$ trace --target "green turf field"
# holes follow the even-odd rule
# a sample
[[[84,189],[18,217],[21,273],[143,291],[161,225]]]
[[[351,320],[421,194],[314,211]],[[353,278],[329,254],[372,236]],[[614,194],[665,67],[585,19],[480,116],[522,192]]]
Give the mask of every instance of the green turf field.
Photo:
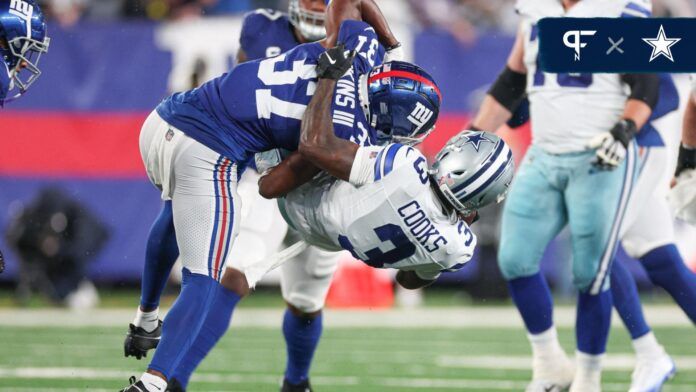
[[[509,328],[327,328],[314,365],[312,381],[317,391],[470,391],[523,390],[529,375],[529,350],[523,331]],[[0,391],[114,391],[124,386],[128,376],[142,371],[147,362],[124,358],[121,350],[124,328],[108,327],[82,328],[52,327],[14,327],[2,326],[0,330]],[[236,327],[227,334],[213,353],[203,364],[190,386],[192,391],[276,391],[284,363],[284,349],[280,328]],[[696,391],[696,331],[690,327],[661,327],[656,330],[659,338],[683,368],[664,391]],[[610,344],[611,357],[607,361],[608,370],[604,373],[605,391],[627,391],[632,360],[629,342],[625,331],[614,329]],[[563,345],[570,351],[573,346],[573,336],[570,328],[560,328]]]

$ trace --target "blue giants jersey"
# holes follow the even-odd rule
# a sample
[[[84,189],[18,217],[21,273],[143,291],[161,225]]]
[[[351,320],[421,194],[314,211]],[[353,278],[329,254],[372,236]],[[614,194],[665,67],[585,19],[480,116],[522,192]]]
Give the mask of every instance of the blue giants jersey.
[[[238,163],[246,162],[254,153],[277,148],[296,150],[299,142],[301,119],[316,87],[316,64],[319,57],[325,50],[319,43],[307,43],[278,56],[239,64],[229,72],[204,84],[198,88],[168,97],[157,108],[158,114],[170,124],[204,145]],[[359,54],[355,59],[351,70],[337,83],[332,110],[334,128],[337,136],[362,145],[374,144],[377,134],[368,124],[359,100],[359,79],[382,61],[382,54],[375,31],[364,22],[349,20],[342,24],[339,33],[339,41],[344,43],[347,49],[356,50]]]
[[[259,9],[245,15],[240,38],[240,46],[246,55],[248,60],[252,60],[276,56],[300,45],[294,33],[294,29],[287,16],[283,13],[269,9]]]

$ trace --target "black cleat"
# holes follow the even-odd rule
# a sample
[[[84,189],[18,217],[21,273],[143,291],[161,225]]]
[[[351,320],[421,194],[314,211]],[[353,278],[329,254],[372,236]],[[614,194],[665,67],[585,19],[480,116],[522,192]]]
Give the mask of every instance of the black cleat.
[[[176,378],[172,378],[172,379],[168,381],[168,383],[167,388],[165,392],[186,392],[186,390],[180,383]]]
[[[137,380],[135,376],[131,376],[129,380],[130,385],[123,389],[119,391],[121,392],[146,392],[148,391],[142,381]]]
[[[137,327],[132,324],[129,325],[129,329],[124,344],[124,353],[125,357],[134,356],[139,360],[147,355],[147,351],[156,348],[160,340],[162,329],[162,321],[159,320],[157,328],[149,333],[141,327]]]
[[[298,384],[292,384],[286,379],[284,379],[280,392],[313,392],[308,379]]]

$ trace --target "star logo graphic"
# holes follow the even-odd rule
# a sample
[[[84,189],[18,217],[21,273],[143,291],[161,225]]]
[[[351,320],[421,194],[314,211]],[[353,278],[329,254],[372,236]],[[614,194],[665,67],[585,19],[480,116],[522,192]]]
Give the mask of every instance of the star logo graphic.
[[[670,47],[674,45],[682,39],[680,38],[667,38],[665,34],[664,29],[661,24],[656,38],[643,38],[643,41],[652,46],[652,51],[651,56],[649,62],[651,62],[656,58],[660,56],[664,56],[671,61],[674,62]]]
[[[493,141],[487,138],[484,134],[480,133],[471,133],[473,134],[464,135],[465,140],[464,144],[471,144],[476,151],[479,151],[480,145],[485,142],[494,143]]]

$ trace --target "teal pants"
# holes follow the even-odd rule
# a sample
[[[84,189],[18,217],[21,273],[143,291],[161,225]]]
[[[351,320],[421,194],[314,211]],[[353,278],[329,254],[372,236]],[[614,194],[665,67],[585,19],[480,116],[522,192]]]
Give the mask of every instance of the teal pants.
[[[595,150],[564,154],[550,154],[534,146],[530,147],[513,183],[503,211],[501,239],[498,258],[501,271],[507,280],[534,275],[539,271],[540,260],[549,242],[568,224],[571,232],[573,263],[572,267],[574,284],[580,291],[596,294],[609,288],[608,276],[619,238],[619,230],[636,176],[636,147],[632,144],[623,163],[612,171],[598,169],[591,164],[595,157]]]

